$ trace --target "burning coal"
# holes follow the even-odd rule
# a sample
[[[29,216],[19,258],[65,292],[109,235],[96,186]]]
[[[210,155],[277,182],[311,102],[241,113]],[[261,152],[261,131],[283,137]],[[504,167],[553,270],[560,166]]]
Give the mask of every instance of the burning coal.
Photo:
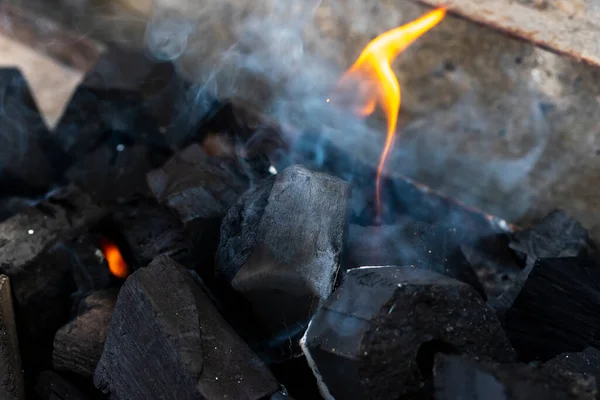
[[[120,251],[117,245],[111,241],[103,237],[100,244],[101,248],[108,265],[110,272],[116,277],[120,279],[124,279],[128,277],[129,273],[129,268]]]
[[[444,18],[446,10],[442,8],[433,11],[412,22],[382,34],[368,44],[355,62],[344,74],[338,84],[338,88],[346,86],[350,82],[359,82],[358,88],[359,92],[356,97],[355,112],[361,116],[370,116],[378,104],[387,117],[387,129],[385,143],[377,169],[376,186],[377,213],[381,215],[381,179],[386,160],[394,142],[396,127],[401,100],[400,85],[390,65],[395,58],[417,39],[436,25]]]

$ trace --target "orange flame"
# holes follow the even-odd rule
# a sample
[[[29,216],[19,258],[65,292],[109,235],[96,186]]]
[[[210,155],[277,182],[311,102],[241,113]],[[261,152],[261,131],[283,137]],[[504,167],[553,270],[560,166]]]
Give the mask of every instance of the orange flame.
[[[344,74],[340,80],[340,84],[350,81],[365,83],[359,87],[359,104],[356,111],[360,116],[367,116],[373,113],[378,104],[387,117],[387,136],[378,166],[376,180],[376,190],[377,212],[381,215],[381,177],[385,163],[394,140],[395,132],[401,100],[400,86],[391,66],[392,61],[403,51],[417,39],[440,22],[444,18],[446,11],[443,7],[433,11],[412,22],[384,33],[373,40],[367,45],[356,61]]]
[[[116,277],[121,279],[125,279],[129,274],[129,269],[127,264],[123,258],[118,246],[108,239],[102,238],[100,242],[101,248],[109,267],[109,271]]]

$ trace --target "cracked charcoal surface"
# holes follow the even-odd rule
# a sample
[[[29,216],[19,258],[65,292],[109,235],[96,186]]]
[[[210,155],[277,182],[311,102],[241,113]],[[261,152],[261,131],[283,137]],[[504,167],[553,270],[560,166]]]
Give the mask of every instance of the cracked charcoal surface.
[[[306,334],[306,346],[331,394],[337,398],[396,398],[419,391],[427,377],[427,371],[420,368],[432,360],[425,360],[419,354],[423,346],[431,347],[432,351],[455,352],[507,362],[514,360],[514,354],[493,312],[487,308],[474,289],[463,283],[433,272],[413,267],[366,267],[349,271],[341,285],[332,295],[314,317]]]

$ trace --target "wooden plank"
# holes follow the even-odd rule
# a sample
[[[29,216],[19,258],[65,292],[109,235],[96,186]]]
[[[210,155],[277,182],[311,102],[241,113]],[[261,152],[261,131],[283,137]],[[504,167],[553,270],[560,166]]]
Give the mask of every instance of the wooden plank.
[[[600,65],[600,3],[596,0],[417,0],[425,4],[436,7],[446,6],[450,13],[456,14],[478,23],[495,28],[533,43],[546,49],[571,56],[595,65]]]

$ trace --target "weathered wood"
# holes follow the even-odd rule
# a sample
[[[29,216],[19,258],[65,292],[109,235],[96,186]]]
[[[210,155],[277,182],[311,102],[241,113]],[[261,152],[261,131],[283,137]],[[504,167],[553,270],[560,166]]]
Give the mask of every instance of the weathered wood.
[[[325,398],[370,398],[395,399],[420,390],[426,379],[430,378],[434,354],[438,352],[467,354],[477,357],[486,357],[509,363],[514,359],[514,353],[492,310],[488,309],[474,289],[463,283],[433,272],[413,267],[364,267],[348,271],[342,283],[313,318],[302,340],[302,347],[318,379]]]
[[[9,279],[6,275],[0,275],[0,377],[0,398],[8,400],[24,400],[25,396],[23,377],[21,367],[21,361],[14,313],[12,301],[11,289]]]
[[[181,266],[165,256],[160,256],[147,267],[138,270],[126,281],[120,291],[102,356],[95,373],[94,380],[96,386],[113,397],[122,399],[143,400],[152,398],[175,399],[228,398],[257,400],[276,392],[279,388],[278,384],[261,361],[233,331],[218,313],[209,299]]]
[[[250,191],[232,208],[223,222],[217,260],[217,275],[230,282],[233,288],[249,300],[255,313],[265,326],[267,331],[285,341],[301,332],[301,327],[307,322],[317,307],[332,291],[340,264],[340,259],[346,227],[349,185],[340,179],[324,174],[311,171],[301,166],[292,166],[278,173],[274,182]]]
[[[600,65],[600,50],[597,44],[597,39],[600,32],[600,9],[594,0],[525,0],[521,1],[499,0],[417,0],[428,5],[438,7],[447,7],[451,13],[455,13],[473,21],[495,28],[550,50],[577,58],[596,65]]]
[[[569,399],[574,400],[594,400],[596,396],[596,383],[594,378],[575,373],[552,370],[543,367],[521,364],[511,364],[503,365],[477,362],[456,356],[439,355],[436,359],[434,375],[435,393],[435,400],[485,400],[489,399],[518,400],[540,399],[557,400]]]
[[[52,357],[53,368],[59,371],[67,371],[88,377],[92,376],[101,357],[117,295],[117,290],[107,290],[94,293],[85,298],[79,305],[80,313],[70,322],[58,330],[54,338],[54,345]]]

